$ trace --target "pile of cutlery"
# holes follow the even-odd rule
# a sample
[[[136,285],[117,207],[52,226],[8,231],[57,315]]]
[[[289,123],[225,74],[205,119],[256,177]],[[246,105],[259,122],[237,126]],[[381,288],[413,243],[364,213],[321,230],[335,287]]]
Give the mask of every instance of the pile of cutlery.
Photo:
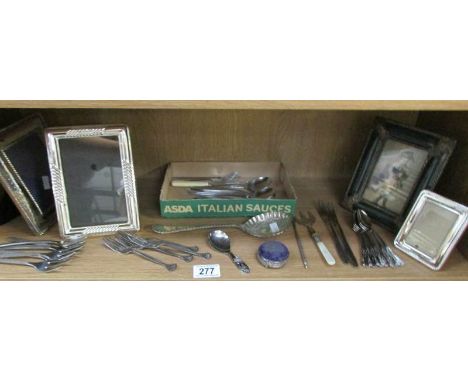
[[[103,238],[104,245],[112,251],[122,254],[132,254],[151,262],[162,266],[169,271],[173,271],[178,268],[176,263],[167,263],[142,251],[149,250],[181,260],[185,262],[191,262],[194,257],[200,257],[206,259],[210,259],[212,254],[199,252],[199,248],[195,246],[187,246],[177,243],[165,240],[155,239],[149,239],[141,237],[133,233],[123,232],[119,232],[114,237]]]
[[[210,199],[214,198],[219,199],[248,198],[274,198],[274,190],[272,186],[272,183],[268,177],[264,176],[258,176],[250,179],[244,182],[238,181],[221,184],[212,184],[204,186],[195,187],[191,187],[188,189],[188,193],[200,199]]]
[[[394,254],[390,247],[385,243],[378,233],[373,230],[371,224],[370,219],[364,210],[360,209],[355,209],[353,212],[353,229],[359,236],[361,240],[361,264],[365,267],[377,267],[382,268],[390,267],[392,268],[404,266],[404,263],[398,256]]]
[[[358,267],[358,263],[347,241],[337,217],[333,204],[329,202],[318,201],[316,208],[319,214],[324,222],[328,228],[332,237],[339,256],[343,263],[350,264],[354,267]]]
[[[11,238],[11,242],[0,244],[0,264],[18,265],[30,267],[40,272],[48,272],[57,269],[70,260],[83,248],[87,237],[81,235],[70,237],[64,240],[28,240],[17,238]]]

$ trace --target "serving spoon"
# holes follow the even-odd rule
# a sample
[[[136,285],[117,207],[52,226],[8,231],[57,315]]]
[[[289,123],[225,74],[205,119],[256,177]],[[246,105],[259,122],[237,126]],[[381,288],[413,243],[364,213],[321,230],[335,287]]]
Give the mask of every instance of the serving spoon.
[[[254,216],[242,224],[216,224],[202,225],[186,226],[154,225],[152,226],[152,230],[157,233],[164,234],[171,233],[184,232],[202,229],[227,228],[237,228],[252,236],[264,238],[278,235],[284,232],[291,225],[291,216],[281,212],[269,212]]]
[[[239,270],[244,273],[250,273],[250,269],[246,263],[242,259],[236,255],[232,253],[230,243],[230,239],[228,235],[224,231],[220,230],[214,230],[209,233],[208,240],[209,244],[216,250],[223,253],[227,254]]]

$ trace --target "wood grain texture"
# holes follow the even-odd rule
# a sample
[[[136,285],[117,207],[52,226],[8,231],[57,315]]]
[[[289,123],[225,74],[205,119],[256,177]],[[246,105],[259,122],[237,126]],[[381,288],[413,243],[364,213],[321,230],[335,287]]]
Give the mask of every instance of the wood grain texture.
[[[40,111],[49,126],[64,126],[115,123],[122,123],[130,126],[136,173],[138,177],[149,176],[172,161],[280,161],[284,163],[289,174],[298,177],[310,176],[317,177],[350,177],[369,133],[373,126],[375,117],[381,116],[412,124],[417,120],[418,112],[363,111],[241,110],[154,110],[106,109],[45,109]],[[3,110],[4,119],[15,120],[37,110]]]
[[[233,251],[242,257],[251,268],[251,273],[247,275],[240,273],[225,255],[216,252],[209,248],[206,241],[208,230],[159,236],[189,245],[197,245],[204,251],[213,252],[213,258],[209,261],[197,259],[190,263],[185,263],[177,260],[178,268],[175,272],[168,272],[153,264],[130,255],[121,255],[113,253],[102,246],[102,238],[96,237],[89,239],[83,252],[58,271],[42,274],[28,268],[0,264],[0,280],[192,280],[192,265],[197,264],[221,264],[221,280],[468,280],[468,261],[457,252],[453,254],[441,271],[435,272],[431,270],[400,252],[397,252],[407,264],[400,269],[377,269],[353,268],[340,262],[330,236],[321,219],[317,217],[316,229],[337,260],[337,266],[327,266],[303,226],[298,226],[309,263],[309,269],[303,269],[292,228],[277,238],[285,243],[290,251],[290,259],[283,269],[267,269],[261,266],[256,259],[256,250],[263,240],[249,236],[234,228],[226,231],[231,235]],[[336,200],[335,196],[342,195],[345,183],[333,181],[321,182],[305,178],[293,180],[299,196],[301,209],[312,209],[311,203],[313,199]],[[168,223],[167,219],[160,218],[157,210],[151,203],[148,190],[140,189],[143,227],[142,236],[158,237],[149,231],[149,225],[156,223]],[[29,232],[23,221],[16,219],[11,223],[0,227],[0,242],[10,236],[30,237]],[[339,218],[354,252],[357,256],[359,245],[357,236],[351,229],[351,218],[348,212],[338,208]],[[375,229],[383,235],[387,243],[392,243],[392,236],[378,227]],[[200,219],[182,220],[178,219],[177,223],[200,223]],[[57,238],[57,231],[55,227],[47,236]],[[164,255],[153,254],[164,259]],[[170,224],[176,223],[171,219]],[[172,260],[166,256],[165,260]]]
[[[309,110],[468,110],[468,101],[461,100],[451,101],[432,100],[428,101],[414,100],[298,100],[0,100],[0,108],[111,108],[118,109],[122,108],[141,109],[254,109]]]

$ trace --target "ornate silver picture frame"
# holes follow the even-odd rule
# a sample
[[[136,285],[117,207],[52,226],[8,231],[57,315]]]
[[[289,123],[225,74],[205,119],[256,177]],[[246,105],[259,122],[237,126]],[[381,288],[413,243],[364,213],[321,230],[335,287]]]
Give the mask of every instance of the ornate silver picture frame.
[[[34,234],[43,234],[55,221],[54,201],[50,179],[46,145],[44,141],[44,134],[45,122],[39,114],[33,114],[5,128],[0,131],[0,180],[1,184]]]
[[[61,128],[51,128],[46,130],[46,137],[50,169],[60,232],[62,236],[78,234],[86,235],[112,233],[122,230],[139,230],[139,221],[138,206],[130,139],[128,127],[124,125],[98,125]]]
[[[465,206],[427,190],[423,190],[420,194],[418,198],[397,235],[394,242],[395,246],[407,254],[430,268],[434,270],[439,270],[444,264],[466,228],[468,224],[468,208]]]

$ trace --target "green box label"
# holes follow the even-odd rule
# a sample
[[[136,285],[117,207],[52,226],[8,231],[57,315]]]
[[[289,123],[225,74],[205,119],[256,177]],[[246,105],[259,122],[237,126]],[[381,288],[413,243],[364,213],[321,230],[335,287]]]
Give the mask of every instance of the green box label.
[[[170,218],[195,217],[225,217],[248,216],[253,216],[267,212],[281,212],[293,215],[295,212],[296,200],[263,200],[253,199],[251,200],[212,200],[208,201],[192,200],[165,200],[160,203],[162,216]]]

